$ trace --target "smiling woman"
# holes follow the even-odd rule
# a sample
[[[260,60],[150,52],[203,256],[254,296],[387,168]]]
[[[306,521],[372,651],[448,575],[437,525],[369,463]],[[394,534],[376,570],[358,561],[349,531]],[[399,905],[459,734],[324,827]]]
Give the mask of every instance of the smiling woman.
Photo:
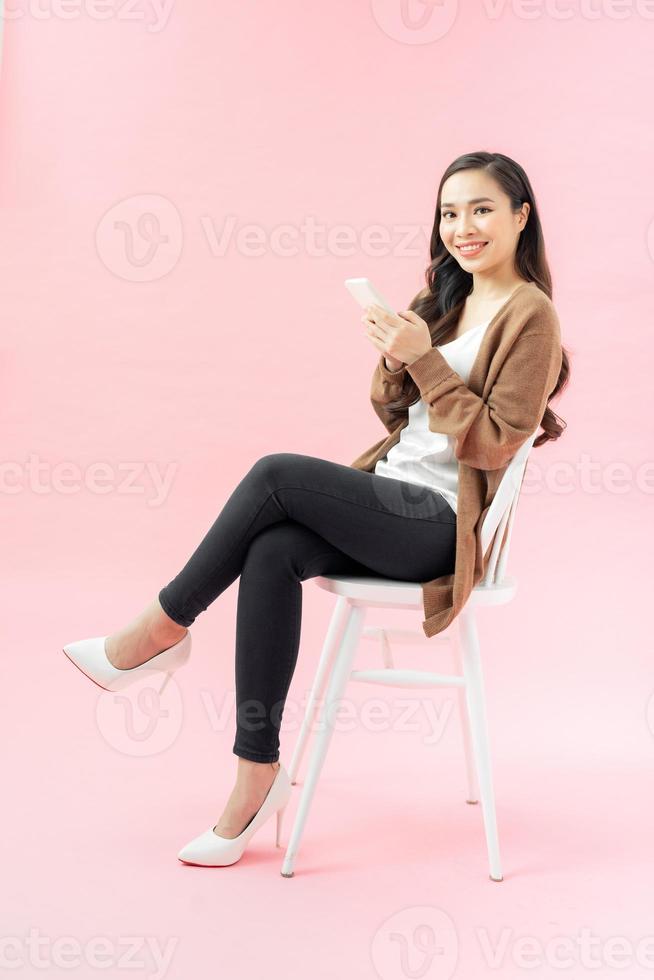
[[[546,404],[568,369],[560,345],[558,321],[549,296],[549,280],[532,193],[518,166],[499,155],[473,155],[455,162],[441,183],[427,287],[406,310],[394,315],[372,308],[368,337],[379,353],[370,400],[389,433],[350,465],[281,451],[260,458],[233,489],[186,562],[133,621],[113,633],[65,645],[65,654],[94,682],[108,689],[133,683],[149,671],[167,677],[188,661],[194,620],[239,577],[236,641],[236,729],[233,752],[239,757],[236,784],[219,820],[182,848],[177,857],[185,863],[218,866],[237,862],[254,832],[276,812],[278,840],[281,816],[291,796],[291,779],[279,759],[281,717],[299,652],[303,580],[326,574],[369,576],[421,583],[424,601],[423,631],[430,637],[444,629],[459,611],[485,569],[477,531],[512,455],[542,421],[547,439],[561,432]],[[448,343],[442,342],[457,326],[461,332]],[[483,239],[482,249],[459,249]],[[444,185],[447,207],[439,203]]]
[[[561,344],[559,321],[551,299],[551,283],[534,195],[523,169],[507,156],[482,152],[462,156],[445,171],[438,192],[426,286],[405,310],[392,315],[376,307],[368,316],[368,337],[380,353],[370,392],[371,404],[389,433],[349,464],[355,468],[441,495],[457,516],[455,572],[423,581],[424,632],[429,637],[445,629],[466,603],[471,590],[484,574],[485,555],[481,553],[480,528],[511,457],[542,426],[533,446],[558,438],[564,427],[547,404],[566,385],[569,375],[568,357]]]
[[[440,181],[430,242],[431,260],[425,274],[427,285],[418,293],[402,316],[414,314],[427,326],[433,348],[456,339],[478,324],[491,321],[520,287],[526,283],[534,283],[548,299],[552,299],[552,284],[535,196],[526,173],[517,162],[502,154],[480,151],[461,156],[449,165]],[[420,396],[420,390],[405,367],[411,362],[397,354],[396,337],[391,329],[379,350],[395,359],[395,391],[384,405],[384,417],[397,423],[404,418],[408,409]],[[534,443],[535,447],[559,437],[565,426],[547,405],[541,423],[543,430]],[[560,372],[548,401],[561,393],[568,381],[570,368],[567,352],[562,348]]]

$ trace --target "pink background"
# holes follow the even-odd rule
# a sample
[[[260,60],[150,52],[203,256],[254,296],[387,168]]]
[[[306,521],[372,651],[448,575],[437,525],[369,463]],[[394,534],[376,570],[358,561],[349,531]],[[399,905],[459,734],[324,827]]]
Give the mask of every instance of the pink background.
[[[103,20],[89,1],[59,6],[17,0],[5,28],[0,99],[1,152],[3,649],[6,669],[0,695],[5,728],[2,933],[16,976],[43,975],[26,946],[30,929],[46,941],[42,952],[53,976],[126,976],[126,937],[137,937],[130,977],[228,977],[245,961],[251,976],[404,978],[424,963],[415,929],[430,921],[445,951],[422,977],[546,976],[571,954],[570,975],[650,977],[654,956],[651,892],[654,746],[654,674],[648,619],[652,514],[651,296],[653,279],[652,114],[654,15],[644,3],[548,4],[437,3],[423,26],[402,26],[400,2],[177,3],[161,16],[151,4],[113,5]],[[193,625],[193,659],[169,690],[168,715],[159,721],[98,691],[60,653],[64,642],[113,632],[139,612],[186,560],[247,468],[269,451],[301,452],[347,464],[384,434],[367,400],[376,355],[342,281],[367,274],[400,310],[422,286],[438,180],[455,156],[478,149],[501,150],[524,165],[537,194],[572,381],[554,408],[569,426],[561,441],[534,450],[517,519],[510,565],[521,586],[512,606],[479,612],[504,883],[489,882],[481,808],[466,806],[463,756],[454,693],[349,685],[357,722],[334,736],[291,881],[281,877],[272,821],[259,832],[237,866],[212,870],[182,867],[177,850],[218,818],[234,779],[233,649],[237,582]],[[309,582],[304,587],[302,644],[285,717],[281,757],[288,765],[333,601]],[[393,721],[377,731],[363,721],[367,706],[382,699]],[[110,943],[103,971],[83,960],[92,936]],[[598,938],[592,971],[576,945],[584,928]],[[169,965],[157,973],[146,939],[173,950]],[[420,627],[420,617],[370,613],[369,621]],[[430,745],[428,704],[441,715],[445,730]],[[65,936],[80,944],[77,961],[54,953]],[[398,663],[421,667],[426,651],[398,650]],[[356,665],[381,664],[374,648],[361,647]],[[312,218],[322,231],[314,248],[302,226]],[[286,846],[301,786],[284,820]],[[172,481],[158,495],[152,468]],[[220,235],[231,219],[235,227],[221,254]],[[410,0],[416,20],[427,6]],[[448,663],[434,646],[432,665]]]

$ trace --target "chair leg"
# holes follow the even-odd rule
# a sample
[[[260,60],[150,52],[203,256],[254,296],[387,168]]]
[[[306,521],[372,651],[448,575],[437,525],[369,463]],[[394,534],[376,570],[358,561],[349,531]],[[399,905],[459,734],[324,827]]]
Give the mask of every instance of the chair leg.
[[[309,697],[300,731],[295,746],[290,764],[287,770],[292,784],[296,783],[297,775],[309,736],[317,703],[321,697],[336,653],[338,649],[338,642],[342,636],[346,620],[349,603],[345,597],[339,596],[330,620],[319,663]]]
[[[300,798],[298,808],[281,871],[283,877],[292,877],[294,873],[294,865],[309,810],[334,729],[334,705],[341,697],[349,679],[352,665],[359,642],[364,623],[366,610],[366,606],[355,606],[348,602],[347,618],[343,636],[334,660],[324,704],[324,717],[322,727],[316,734],[305,783]]]
[[[459,715],[461,726],[466,768],[467,788],[467,795],[466,802],[470,804],[477,804],[479,800],[478,790],[472,746],[470,718],[464,686],[459,686],[457,690],[459,707]],[[455,642],[452,636],[452,658],[454,673],[461,675],[463,670],[460,645]]]
[[[491,765],[482,668],[479,644],[474,614],[464,608],[459,615],[463,652],[463,672],[465,677],[467,701],[470,720],[472,743],[476,762],[488,854],[491,879],[495,881],[503,880],[501,869],[494,794],[492,782]]]

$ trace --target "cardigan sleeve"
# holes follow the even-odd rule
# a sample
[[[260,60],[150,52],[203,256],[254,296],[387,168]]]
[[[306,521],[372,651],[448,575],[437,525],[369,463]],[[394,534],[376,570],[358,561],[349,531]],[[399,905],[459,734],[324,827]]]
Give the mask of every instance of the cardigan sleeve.
[[[387,403],[400,397],[407,375],[407,366],[403,365],[396,371],[392,372],[387,369],[384,360],[385,355],[381,353],[373,375],[370,393],[370,399],[374,410],[389,432],[393,432],[398,424],[398,414],[392,415],[385,407]]]
[[[536,429],[542,420],[549,397],[557,382],[562,362],[562,349],[557,318],[545,323],[541,317],[535,317],[522,328],[502,364],[485,401],[468,388],[459,374],[454,371],[438,349],[433,347],[407,366],[407,370],[419,387],[421,396],[427,403],[429,430],[455,437],[455,458],[471,467],[487,470],[497,469],[506,465],[520,446]]]

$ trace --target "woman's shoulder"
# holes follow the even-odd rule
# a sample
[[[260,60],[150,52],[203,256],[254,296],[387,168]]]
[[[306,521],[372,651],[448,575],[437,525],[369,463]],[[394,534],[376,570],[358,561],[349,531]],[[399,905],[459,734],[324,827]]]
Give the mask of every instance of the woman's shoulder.
[[[540,331],[553,331],[558,334],[560,330],[560,322],[554,302],[534,281],[527,283],[528,288],[522,289],[516,297],[516,311],[525,326],[529,323],[531,328]]]

